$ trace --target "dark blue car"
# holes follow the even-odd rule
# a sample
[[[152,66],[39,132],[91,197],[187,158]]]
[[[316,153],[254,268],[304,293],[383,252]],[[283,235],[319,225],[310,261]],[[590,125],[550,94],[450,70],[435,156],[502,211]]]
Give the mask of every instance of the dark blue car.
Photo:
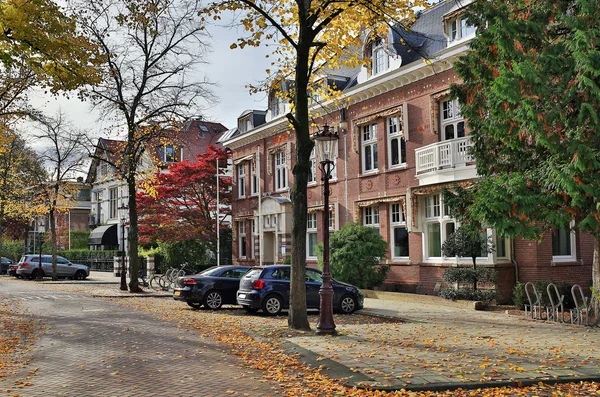
[[[289,308],[290,284],[290,277],[291,267],[284,264],[252,268],[241,278],[237,295],[237,303],[250,312],[261,310],[266,314],[275,315],[281,312],[281,310]],[[338,312],[349,314],[363,307],[364,297],[359,288],[352,285],[332,280],[334,293],[333,300],[333,309]],[[317,269],[306,268],[306,296],[308,309],[318,309],[320,305],[319,289],[322,283],[321,271]]]

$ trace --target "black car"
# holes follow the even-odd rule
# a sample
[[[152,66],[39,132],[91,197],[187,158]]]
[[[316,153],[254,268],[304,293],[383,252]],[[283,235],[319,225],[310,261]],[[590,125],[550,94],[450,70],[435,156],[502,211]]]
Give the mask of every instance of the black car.
[[[221,266],[210,268],[198,274],[179,278],[178,285],[174,290],[173,299],[184,301],[190,306],[194,308],[198,308],[203,305],[207,308],[215,310],[220,308],[224,304],[236,304],[236,295],[239,285],[240,278],[249,270],[249,266]]]
[[[10,266],[14,264],[14,262],[8,258],[4,257],[1,257],[0,268],[0,274],[7,274]]]
[[[237,303],[250,312],[261,310],[265,313],[271,315],[277,315],[281,310],[289,308],[290,292],[290,277],[291,267],[286,265],[270,265],[272,266],[257,267],[253,268],[242,277],[237,295]],[[364,296],[358,287],[331,279],[334,292],[333,301],[333,309],[338,312],[349,314],[363,307]],[[321,271],[317,269],[306,268],[306,296],[308,309],[318,309],[320,305],[319,289],[322,283]]]

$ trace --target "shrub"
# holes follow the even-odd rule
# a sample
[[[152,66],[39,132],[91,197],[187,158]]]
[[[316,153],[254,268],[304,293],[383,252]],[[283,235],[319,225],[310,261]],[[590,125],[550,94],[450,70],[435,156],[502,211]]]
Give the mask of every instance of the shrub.
[[[387,252],[387,244],[376,229],[352,223],[346,223],[342,229],[333,233],[330,237],[330,264],[332,275],[335,279],[353,284],[360,288],[371,288],[381,285],[385,279],[390,268],[388,265],[380,265]],[[320,267],[322,268],[323,250],[323,245],[321,242],[317,247],[317,253]]]
[[[12,260],[16,263],[25,252],[25,247],[22,241],[14,240],[2,240],[0,247],[0,255],[8,258]]]
[[[472,284],[477,281],[495,283],[497,275],[494,269],[488,268],[480,268],[452,267],[447,269],[446,269],[443,275],[443,279],[448,283],[470,283]]]
[[[488,304],[494,300],[499,298],[498,292],[494,290],[475,290],[468,288],[460,288],[456,289],[448,287],[446,288],[442,288],[439,293],[439,296],[451,300],[462,300],[481,301]]]
[[[524,288],[524,284],[522,283],[517,282],[513,289],[513,302],[514,306],[518,309],[524,309],[524,306],[527,302],[528,304],[527,299]]]

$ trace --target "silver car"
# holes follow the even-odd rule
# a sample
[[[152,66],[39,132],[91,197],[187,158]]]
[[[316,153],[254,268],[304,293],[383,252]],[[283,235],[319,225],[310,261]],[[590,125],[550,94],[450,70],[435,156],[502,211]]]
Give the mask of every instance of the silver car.
[[[50,277],[53,275],[52,264],[52,255],[41,255],[41,270],[40,268],[40,255],[25,255],[19,260],[16,272],[17,276],[33,279],[38,278],[41,272],[41,277],[47,276]],[[70,261],[63,257],[57,255],[57,276],[61,278],[65,277],[82,280],[89,276],[89,267],[85,265],[71,263]]]

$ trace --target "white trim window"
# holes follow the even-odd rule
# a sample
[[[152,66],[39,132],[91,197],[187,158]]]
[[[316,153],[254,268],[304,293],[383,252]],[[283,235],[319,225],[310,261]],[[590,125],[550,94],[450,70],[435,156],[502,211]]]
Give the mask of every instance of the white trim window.
[[[239,221],[238,224],[238,257],[241,258],[246,258],[247,254],[247,247],[246,226],[245,221]]]
[[[472,37],[476,34],[476,28],[472,25],[468,24],[465,16],[460,16],[447,22],[447,31],[449,42],[451,43],[455,42]]]
[[[306,244],[307,254],[306,252],[307,258],[313,259],[317,259],[316,247],[318,243],[317,224],[317,213],[311,213],[307,215],[307,239]]]
[[[312,184],[316,183],[316,174],[317,170],[316,163],[316,159],[315,148],[312,149],[309,161],[309,169],[308,184]]]
[[[575,224],[572,221],[571,225],[555,229],[552,233],[552,259],[554,262],[567,261],[572,261],[576,259],[576,238],[575,231],[570,228]]]
[[[380,38],[373,41],[372,46],[372,60],[371,58],[372,75],[377,75],[386,71],[388,67],[388,55],[385,48],[385,41]]]
[[[449,216],[449,210],[447,206],[442,204],[442,198],[441,194],[435,194],[424,197],[424,207],[425,211],[424,226],[424,248],[425,258],[442,258],[442,253],[441,248],[448,235],[452,234],[456,229],[456,224],[454,219]]]
[[[393,116],[388,118],[386,122],[388,138],[388,160],[389,168],[396,168],[406,166],[406,144],[404,134],[402,130],[402,118],[399,116]]]
[[[237,173],[238,197],[243,199],[246,195],[246,164],[247,163],[243,162],[238,165],[237,166]]]
[[[465,123],[463,118],[458,100],[447,99],[440,102],[440,120],[441,140],[447,140],[465,137]]]
[[[287,170],[286,159],[286,155],[285,151],[281,151],[274,154],[275,170],[275,190],[285,190],[288,186]]]
[[[390,206],[390,231],[391,239],[390,239],[392,258],[395,259],[401,258],[406,260],[409,256],[409,246],[408,231],[406,223],[406,219],[403,206],[401,203],[392,203]]]
[[[367,173],[376,172],[378,169],[377,137],[377,124],[371,124],[362,126],[361,137],[362,161],[362,169],[363,173]]]
[[[168,164],[182,161],[183,156],[183,148],[181,147],[176,146],[172,145],[165,145],[163,151],[164,149],[164,157],[162,160],[163,162]]]
[[[118,188],[111,188],[109,191],[109,219],[113,219],[117,218],[118,214]]]
[[[256,162],[255,161],[251,161],[251,195],[253,196],[258,195],[259,185],[259,180],[257,172]]]
[[[379,234],[379,206],[377,203],[376,205],[363,208],[363,225],[368,227],[372,227],[376,229]]]

